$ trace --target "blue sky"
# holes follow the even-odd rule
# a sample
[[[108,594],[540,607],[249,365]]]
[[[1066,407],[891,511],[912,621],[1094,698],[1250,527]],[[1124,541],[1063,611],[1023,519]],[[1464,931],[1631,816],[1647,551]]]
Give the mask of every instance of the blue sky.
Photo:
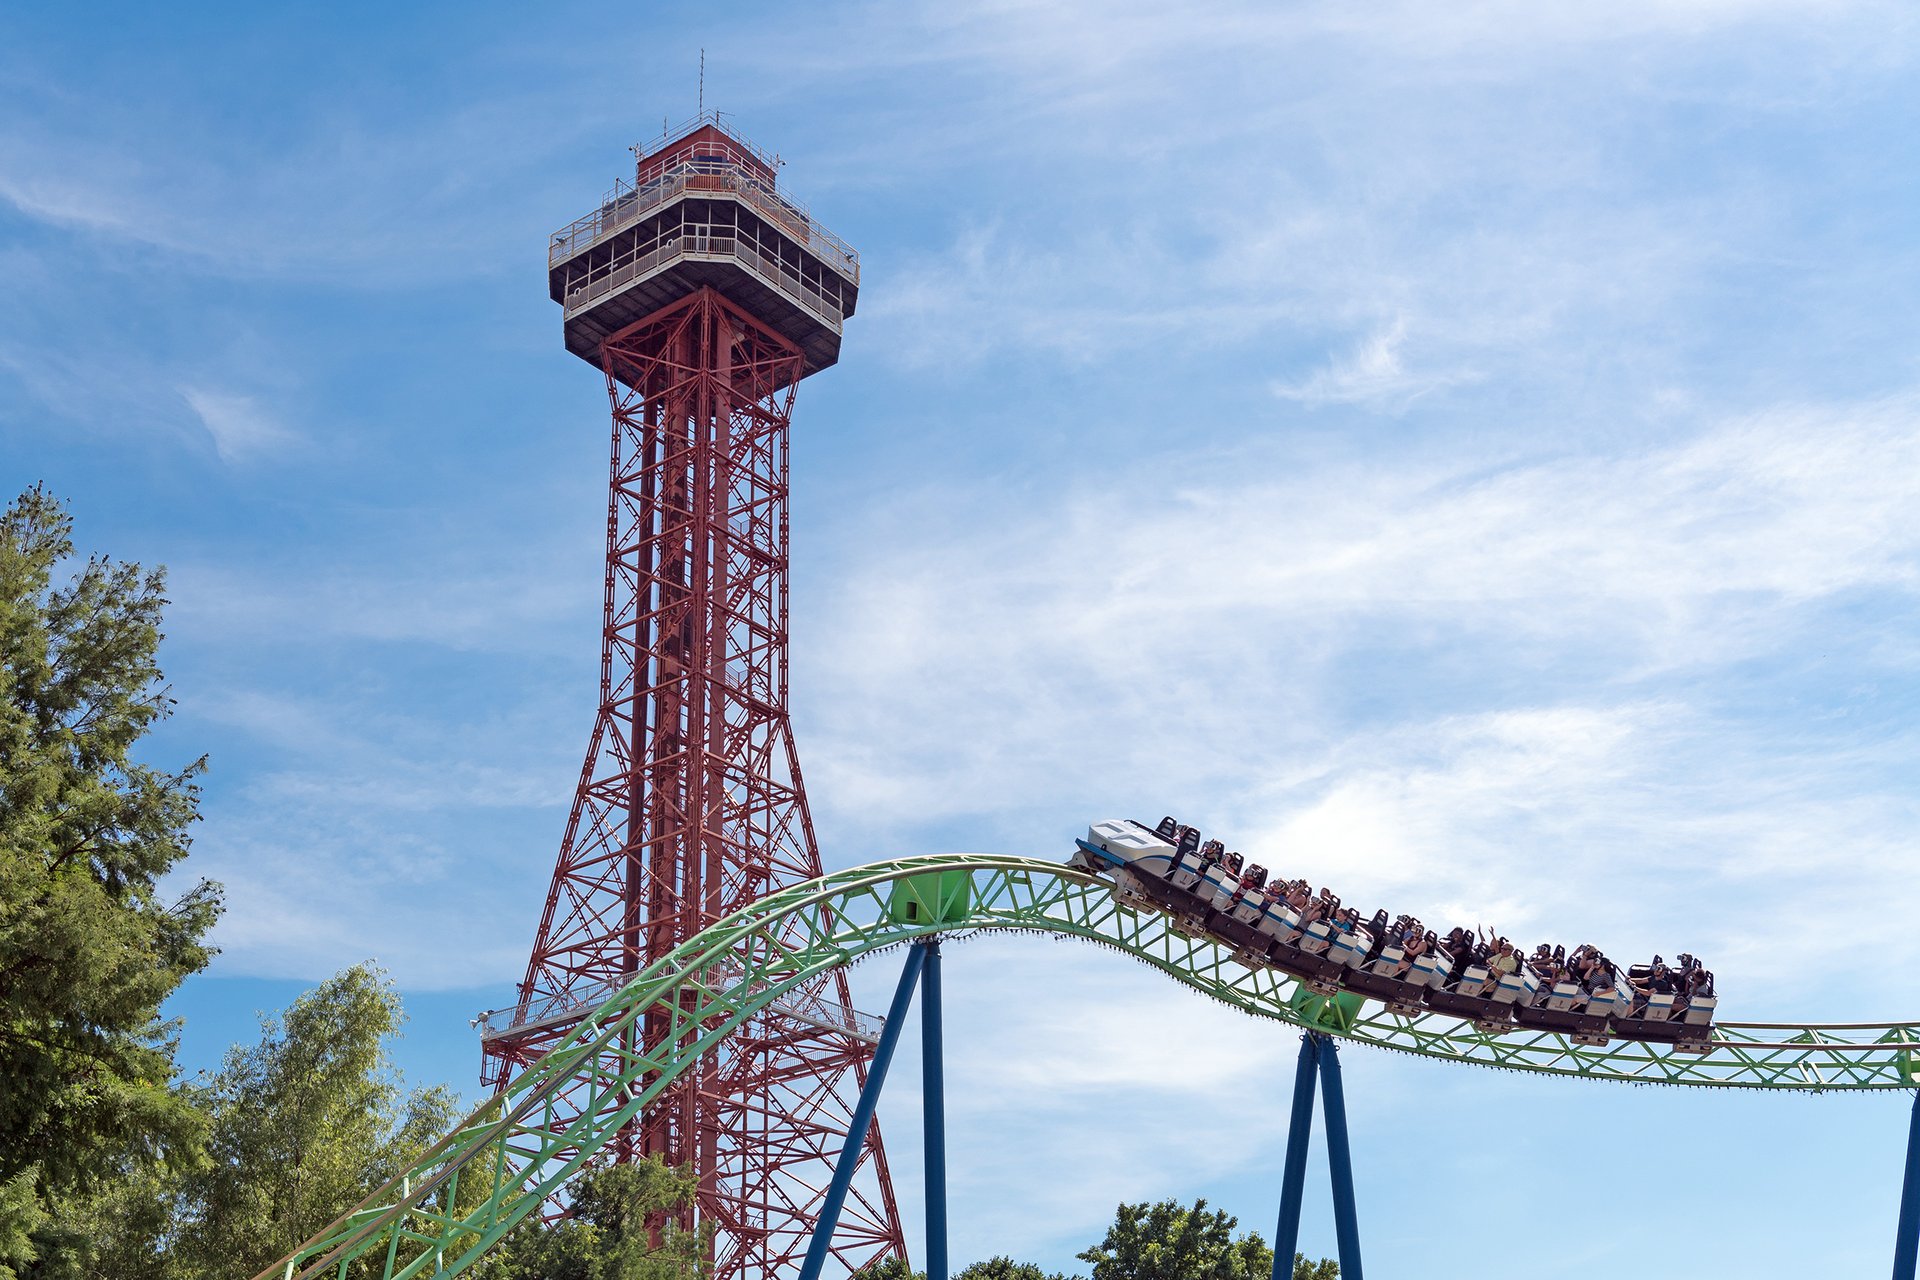
[[[1920,248],[1915,15],[1897,4],[1764,0],[1039,6],[948,3],[637,9],[396,4],[8,10],[0,31],[0,482],[45,481],[72,502],[84,546],[172,567],[167,667],[181,705],[155,753],[213,758],[194,864],[229,887],[217,965],[178,999],[196,1067],[311,981],[371,955],[391,969],[414,1014],[402,1055],[414,1076],[476,1088],[471,1013],[502,1001],[523,966],[593,710],[606,425],[600,381],[564,351],[544,282],[544,237],[591,206],[663,118],[690,115],[704,46],[708,102],[789,163],[782,177],[864,255],[865,286],[840,365],[801,389],[794,446],[794,717],[828,865],[938,849],[1057,854],[1091,817],[1175,811],[1353,898],[1631,954],[1694,950],[1716,966],[1726,1011],[1746,1019],[1912,1017],[1920,754]],[[1532,1080],[1349,1051],[1346,1057],[1368,1260],[1386,1276],[1462,1262],[1489,1276],[1700,1276],[1703,1248],[1716,1274],[1877,1274],[1889,1250],[1906,1113],[1901,1098],[1757,1098]],[[949,969],[956,1256],[1003,1251],[1064,1265],[1126,1198],[1205,1194],[1270,1234],[1294,1036],[1199,1004],[1110,955],[982,940],[954,950]],[[883,1106],[905,1206],[918,1216],[914,1075],[905,1072]],[[1302,1247],[1333,1252],[1317,1181]],[[893,977],[858,974],[869,1007]]]

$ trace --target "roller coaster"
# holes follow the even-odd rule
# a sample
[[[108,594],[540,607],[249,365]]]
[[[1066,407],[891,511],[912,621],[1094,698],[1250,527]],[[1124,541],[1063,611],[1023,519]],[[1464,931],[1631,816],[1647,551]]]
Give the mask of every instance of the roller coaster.
[[[1342,1254],[1353,1231],[1351,1197],[1339,1197],[1346,1148],[1335,1046],[1337,1041],[1450,1062],[1599,1081],[1788,1092],[1914,1090],[1920,1083],[1920,1021],[1837,1024],[1715,1023],[1697,1043],[1628,1039],[1593,1043],[1566,1031],[1518,1025],[1491,1027],[1439,1010],[1384,1003],[1247,959],[1243,947],[1117,889],[1110,875],[1020,856],[914,856],[852,868],[772,894],[714,924],[638,974],[580,1021],[567,1037],[406,1169],[258,1279],[275,1280],[377,1274],[391,1280],[459,1274],[553,1195],[656,1096],[751,1017],[779,1007],[819,974],[901,948],[908,958],[885,1024],[844,1029],[879,1041],[848,1151],[872,1114],[897,1034],[924,973],[932,1073],[938,1060],[938,940],[987,932],[1054,935],[1116,949],[1223,1005],[1304,1031],[1279,1243],[1285,1241],[1288,1197],[1296,1224],[1315,1069],[1325,1084]],[[1896,1280],[1912,1276],[1920,1227],[1920,1181],[1913,1168],[1920,1145],[1911,1144],[1895,1261]],[[648,1050],[630,1033],[646,1010],[674,1009],[672,1032]],[[815,1275],[837,1210],[832,1202],[818,1225],[807,1274]],[[555,1102],[584,1072],[591,1103],[575,1112]],[[938,1212],[944,1241],[944,1199],[929,1188],[929,1218]],[[1342,1275],[1359,1276],[1357,1242]],[[756,970],[741,971],[742,953],[763,957]],[[943,1130],[929,1123],[929,1148]]]
[[[1384,909],[1366,923],[1327,886],[1314,896],[1307,883],[1270,877],[1268,870],[1169,816],[1152,828],[1134,819],[1094,823],[1068,865],[1111,877],[1122,900],[1171,915],[1185,928],[1231,944],[1241,964],[1282,968],[1318,994],[1355,1004],[1371,995],[1395,1013],[1416,1014],[1424,1007],[1470,1020],[1478,1031],[1500,1034],[1516,1025],[1569,1032],[1573,1043],[1603,1047],[1611,1037],[1666,1042],[1689,1052],[1706,1052],[1718,1002],[1711,973],[1693,957],[1682,953],[1677,974],[1657,955],[1652,963],[1622,972],[1597,948],[1580,946],[1571,955],[1543,944],[1532,957],[1503,937],[1457,927],[1444,939],[1409,915],[1392,922]]]

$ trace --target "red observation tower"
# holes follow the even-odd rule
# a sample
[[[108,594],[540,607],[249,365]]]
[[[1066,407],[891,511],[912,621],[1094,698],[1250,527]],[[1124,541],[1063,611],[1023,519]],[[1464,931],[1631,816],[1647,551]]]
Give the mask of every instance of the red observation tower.
[[[727,913],[822,871],[787,712],[789,421],[797,383],[837,361],[844,321],[856,308],[859,256],[777,188],[776,162],[707,113],[640,149],[633,183],[619,182],[595,210],[551,237],[550,294],[564,309],[565,346],[604,374],[611,407],[611,468],[598,714],[517,1004],[490,1016],[483,1031],[483,1083],[498,1089],[634,974]],[[791,1277],[803,1256],[878,1032],[873,1020],[853,1011],[844,975],[835,970],[734,1034],[720,1061],[662,1094],[615,1146],[616,1159],[656,1153],[699,1174],[698,1224],[712,1226],[717,1280]],[[850,1271],[905,1250],[878,1129],[873,1129],[835,1241],[835,1258]],[[644,1019],[645,1049],[672,1033],[668,1006]],[[745,952],[719,982],[761,972],[760,957]]]

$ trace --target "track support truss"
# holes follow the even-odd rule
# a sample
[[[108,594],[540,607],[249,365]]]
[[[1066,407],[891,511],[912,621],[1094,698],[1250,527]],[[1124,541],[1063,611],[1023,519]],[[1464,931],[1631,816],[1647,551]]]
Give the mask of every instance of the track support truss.
[[[1892,1274],[1894,1280],[1916,1280],[1916,1264],[1920,1259],[1920,1092],[1916,1092],[1911,1116]]]
[[[1297,1066],[1288,1140],[1284,1161],[1281,1204],[1275,1239],[1272,1280],[1290,1280],[1296,1253],[1311,1132],[1316,1077],[1322,1090],[1340,1275],[1347,1280],[1364,1280],[1342,1082],[1337,1047],[1329,1036],[1311,1031],[1303,1035]]]

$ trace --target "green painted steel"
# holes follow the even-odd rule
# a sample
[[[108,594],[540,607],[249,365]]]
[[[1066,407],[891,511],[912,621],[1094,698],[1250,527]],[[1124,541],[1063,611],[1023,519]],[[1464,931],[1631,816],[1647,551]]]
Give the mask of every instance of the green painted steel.
[[[1207,996],[1245,1012],[1377,1047],[1441,1060],[1615,1082],[1816,1092],[1914,1088],[1920,1021],[1835,1025],[1723,1024],[1705,1054],[1627,1040],[1600,1047],[1575,1045],[1562,1034],[1521,1029],[1494,1036],[1436,1012],[1404,1018],[1354,994],[1319,997],[1279,970],[1243,967],[1224,944],[1180,932],[1168,916],[1115,902],[1107,882],[1047,861],[995,856],[927,856],[870,864],[782,890],[715,924],[643,972],[404,1174],[393,1180],[258,1280],[345,1276],[357,1258],[380,1263],[390,1279],[457,1274],[554,1192],[655,1095],[752,1015],[770,1010],[811,977],[927,935],[1011,931],[1074,937],[1123,951]],[[646,1009],[664,1002],[676,1018],[672,1036],[653,1052],[627,1049],[625,1031]],[[587,1078],[592,1100],[571,1120],[560,1119],[554,1106],[561,1089],[576,1078]],[[759,970],[741,976],[732,962],[741,953],[767,957]]]

